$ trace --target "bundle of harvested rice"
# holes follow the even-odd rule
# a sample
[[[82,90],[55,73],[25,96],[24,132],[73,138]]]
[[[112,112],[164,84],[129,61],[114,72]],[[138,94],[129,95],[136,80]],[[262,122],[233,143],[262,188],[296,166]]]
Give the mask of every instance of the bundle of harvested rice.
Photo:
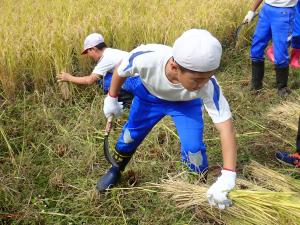
[[[244,169],[244,174],[249,177],[254,181],[258,183],[258,185],[266,188],[272,190],[277,191],[290,192],[292,191],[300,193],[300,180],[294,179],[292,177],[281,174],[262,165],[257,162],[251,160],[250,164],[245,166]]]
[[[155,188],[163,189],[162,193],[173,196],[170,198],[175,200],[177,207],[182,208],[197,207],[199,212],[207,218],[213,219],[215,221],[220,224],[258,224],[262,225],[295,224],[299,224],[300,218],[300,195],[295,192],[275,192],[262,189],[262,191],[252,190],[234,190],[230,192],[229,197],[233,202],[233,206],[221,211],[214,207],[210,207],[207,202],[206,193],[208,187],[205,185],[201,185],[201,186],[180,181],[171,179],[167,180],[163,180],[161,184],[153,184]],[[240,180],[238,183],[242,183]]]
[[[272,108],[267,114],[267,118],[280,123],[285,126],[297,131],[298,127],[297,128],[298,120],[298,119],[300,115],[300,97],[297,97],[294,102],[285,102],[281,104],[276,107],[272,107]]]

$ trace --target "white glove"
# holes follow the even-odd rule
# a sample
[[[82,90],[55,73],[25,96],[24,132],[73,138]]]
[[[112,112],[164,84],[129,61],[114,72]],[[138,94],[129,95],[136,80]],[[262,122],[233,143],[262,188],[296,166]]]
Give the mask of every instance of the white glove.
[[[117,118],[118,117],[120,116],[123,111],[123,102],[118,102],[118,97],[112,97],[108,95],[107,96],[106,98],[105,96],[103,110],[106,117],[107,118],[112,115]]]
[[[208,190],[206,194],[207,194],[208,201],[210,205],[215,206],[216,206],[220,209],[225,209],[225,207],[228,207],[232,205],[232,204],[231,200],[227,198],[228,193],[235,187],[236,174],[237,173],[232,171],[226,170],[222,170],[221,172],[222,174],[217,180]]]
[[[250,23],[254,17],[255,16],[255,12],[251,10],[249,11],[248,12],[243,21],[243,23]]]

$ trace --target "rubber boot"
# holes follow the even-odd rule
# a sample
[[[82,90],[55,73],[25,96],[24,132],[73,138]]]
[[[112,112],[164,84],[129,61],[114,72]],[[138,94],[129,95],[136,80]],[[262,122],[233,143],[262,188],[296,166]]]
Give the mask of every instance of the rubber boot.
[[[118,165],[118,168],[117,166],[113,166],[107,171],[105,175],[104,175],[99,179],[97,183],[96,188],[99,192],[102,192],[112,187],[116,184],[117,184],[121,177],[121,172],[123,172],[126,166],[130,160],[132,156],[133,152],[132,154],[127,154],[121,153],[117,150],[114,151],[113,157],[116,161]]]
[[[121,90],[119,94],[118,102],[119,100],[119,102],[123,102],[123,107],[129,109],[130,109],[132,102],[134,96],[130,93],[124,90]]]
[[[271,45],[267,47],[266,51],[266,55],[269,60],[274,64],[274,56],[273,45]]]
[[[276,74],[276,82],[278,90],[278,94],[280,97],[284,97],[288,96],[291,92],[291,90],[287,87],[289,71],[289,67],[286,67],[282,68],[275,68]]]
[[[300,49],[293,48],[291,52],[291,55],[290,66],[295,69],[299,69],[300,67],[299,61],[300,55]]]
[[[263,87],[263,83],[264,71],[264,61],[258,61],[256,62],[252,61],[252,77],[251,90],[259,90]]]

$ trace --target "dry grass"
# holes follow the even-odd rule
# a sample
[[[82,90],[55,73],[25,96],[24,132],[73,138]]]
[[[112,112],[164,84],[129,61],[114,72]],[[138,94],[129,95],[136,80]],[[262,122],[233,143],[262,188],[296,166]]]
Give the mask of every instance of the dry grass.
[[[254,161],[250,161],[252,162],[244,167],[244,172],[246,176],[253,179],[253,183],[254,182],[258,183],[260,187],[261,186],[267,188],[271,190],[285,192],[296,192],[300,193],[300,181],[289,176],[281,174],[262,165]]]

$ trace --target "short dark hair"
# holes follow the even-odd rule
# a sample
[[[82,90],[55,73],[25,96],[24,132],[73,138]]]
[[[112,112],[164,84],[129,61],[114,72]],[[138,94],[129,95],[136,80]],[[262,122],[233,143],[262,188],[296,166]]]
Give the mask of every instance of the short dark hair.
[[[102,49],[107,47],[108,46],[104,43],[106,42],[103,42],[99,44],[94,47],[100,50],[102,50]]]

